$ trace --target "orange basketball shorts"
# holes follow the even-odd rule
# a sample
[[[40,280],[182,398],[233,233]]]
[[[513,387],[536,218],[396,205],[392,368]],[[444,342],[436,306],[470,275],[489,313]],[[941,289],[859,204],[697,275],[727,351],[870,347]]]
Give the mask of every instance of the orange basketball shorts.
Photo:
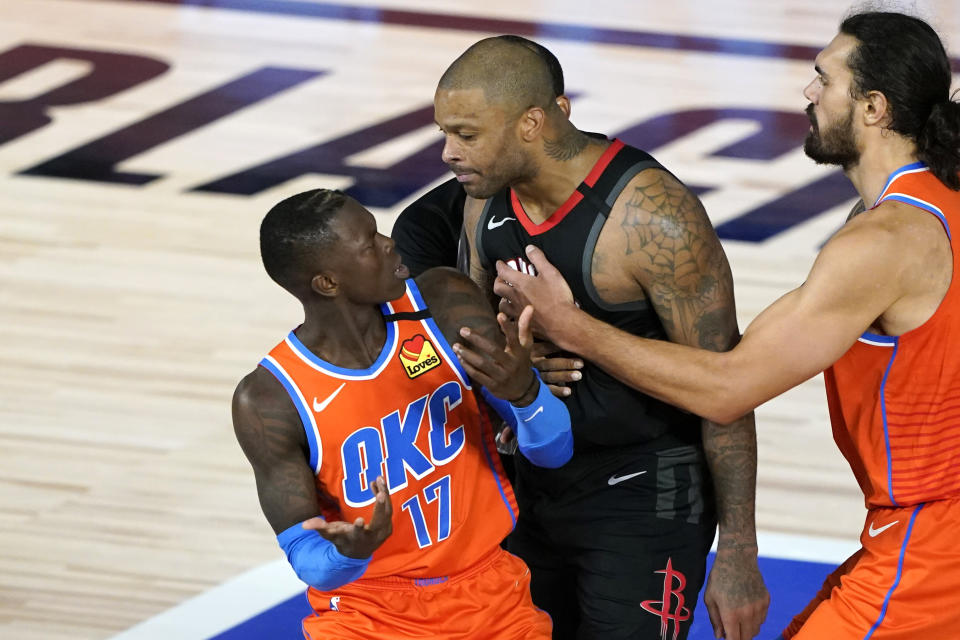
[[[906,508],[875,508],[870,510],[861,537],[862,548],[828,577],[820,593],[783,633],[785,640],[913,640],[924,638],[960,639],[960,519],[960,501],[943,500]]]
[[[385,639],[490,640],[550,640],[552,629],[551,617],[534,606],[531,599],[529,570],[522,560],[498,547],[491,554],[469,569],[455,576],[418,580],[402,578],[362,579],[333,591],[325,592],[310,588],[307,595],[315,612],[303,620],[303,630],[306,640],[381,640]]]

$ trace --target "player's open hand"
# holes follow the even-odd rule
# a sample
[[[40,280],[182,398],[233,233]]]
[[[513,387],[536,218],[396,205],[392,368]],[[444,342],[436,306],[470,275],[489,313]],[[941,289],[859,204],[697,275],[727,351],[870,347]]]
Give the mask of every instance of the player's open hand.
[[[383,476],[377,478],[371,488],[375,497],[373,513],[369,523],[365,523],[364,518],[358,518],[352,523],[341,521],[328,521],[319,517],[311,518],[302,523],[303,528],[313,530],[326,539],[333,543],[342,555],[353,558],[367,558],[392,534],[392,504]]]
[[[496,317],[506,341],[505,347],[501,348],[493,341],[466,326],[460,329],[462,342],[455,344],[453,348],[471,379],[486,387],[494,396],[522,406],[535,400],[537,390],[536,379],[531,369],[531,349],[533,341],[530,325],[533,309],[527,307],[515,321],[500,312]]]

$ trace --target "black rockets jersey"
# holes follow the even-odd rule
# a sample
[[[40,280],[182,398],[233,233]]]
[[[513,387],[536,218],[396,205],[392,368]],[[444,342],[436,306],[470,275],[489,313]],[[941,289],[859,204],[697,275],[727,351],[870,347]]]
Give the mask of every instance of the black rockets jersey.
[[[476,228],[476,247],[482,266],[492,271],[498,259],[518,270],[534,274],[533,267],[525,259],[524,247],[531,244],[540,248],[566,279],[579,306],[591,315],[633,335],[664,340],[667,336],[657,315],[647,299],[621,304],[610,304],[602,301],[593,284],[591,270],[592,257],[601,230],[615,201],[629,180],[647,168],[664,168],[647,153],[614,140],[570,198],[539,226],[529,219],[512,189],[505,189],[488,200]],[[585,361],[581,380],[573,384],[573,393],[563,400],[570,412],[577,450],[624,445],[648,445],[653,449],[700,443],[700,419],[622,384],[597,366]]]

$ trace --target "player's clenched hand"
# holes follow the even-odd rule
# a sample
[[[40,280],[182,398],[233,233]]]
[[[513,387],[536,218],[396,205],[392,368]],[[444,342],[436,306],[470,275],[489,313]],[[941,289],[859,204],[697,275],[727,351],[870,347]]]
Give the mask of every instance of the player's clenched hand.
[[[765,586],[757,565],[755,552],[751,553],[718,550],[715,562],[708,579],[704,594],[704,600],[716,638],[724,638],[728,640],[750,640],[758,634],[766,616],[769,603],[769,594]]]
[[[467,327],[461,328],[460,333],[463,342],[455,344],[453,348],[471,379],[486,387],[488,391],[497,397],[518,405],[528,404],[535,399],[537,391],[536,379],[530,368],[531,362],[530,352],[533,342],[530,324],[533,308],[524,309],[516,321],[510,319],[505,314],[499,313],[497,319],[506,340],[506,346],[502,348],[492,341]]]
[[[368,525],[363,518],[358,518],[352,523],[341,521],[327,521],[319,517],[312,518],[303,522],[303,528],[317,531],[321,536],[333,543],[342,555],[353,558],[367,558],[392,534],[392,503],[383,476],[377,478],[372,487],[375,498],[373,513]]]

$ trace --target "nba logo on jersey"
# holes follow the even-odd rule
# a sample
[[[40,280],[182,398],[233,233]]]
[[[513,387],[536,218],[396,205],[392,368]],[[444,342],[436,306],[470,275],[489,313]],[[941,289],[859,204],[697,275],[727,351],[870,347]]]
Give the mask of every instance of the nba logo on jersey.
[[[335,611],[339,611],[339,605],[341,598],[340,596],[335,596],[330,598],[329,602],[329,606],[330,610]]]
[[[400,349],[399,360],[403,365],[408,377],[412,379],[440,365],[440,360],[431,342],[422,335],[418,334],[412,338],[404,341]]]

